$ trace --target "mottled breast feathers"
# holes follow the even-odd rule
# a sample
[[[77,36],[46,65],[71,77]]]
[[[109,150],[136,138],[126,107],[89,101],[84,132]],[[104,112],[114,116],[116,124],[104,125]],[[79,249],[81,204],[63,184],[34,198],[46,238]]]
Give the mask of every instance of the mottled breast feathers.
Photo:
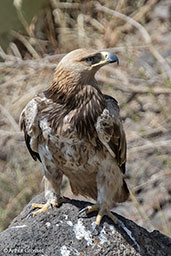
[[[125,173],[126,151],[126,139],[119,113],[119,107],[117,101],[110,96],[101,93],[91,86],[86,86],[73,98],[75,99],[69,102],[72,104],[60,104],[46,97],[44,92],[38,95],[30,102],[27,105],[21,114],[20,121],[21,128],[24,132],[26,144],[29,151],[34,160],[39,159],[40,161],[40,157],[36,148],[36,144],[42,135],[41,129],[39,124],[40,120],[46,119],[51,129],[51,133],[60,135],[64,128],[66,117],[69,121],[71,130],[76,128],[79,139],[85,137],[89,142],[99,146],[101,141],[114,158],[115,157],[122,172]],[[29,113],[32,107],[32,115]],[[101,139],[101,133],[104,138]]]
[[[41,118],[47,118],[50,125],[53,133],[57,132],[60,136],[66,115],[70,122],[71,127],[76,127],[80,140],[83,136],[87,136],[90,139],[95,136],[95,129],[94,125],[98,117],[102,112],[106,105],[105,99],[99,89],[91,86],[87,85],[74,92],[70,94],[70,97],[66,94],[67,100],[65,100],[63,94],[63,103],[60,103],[57,98],[54,100],[48,96],[48,92],[46,90],[41,97],[47,97],[48,105],[45,100],[40,108],[41,114]]]

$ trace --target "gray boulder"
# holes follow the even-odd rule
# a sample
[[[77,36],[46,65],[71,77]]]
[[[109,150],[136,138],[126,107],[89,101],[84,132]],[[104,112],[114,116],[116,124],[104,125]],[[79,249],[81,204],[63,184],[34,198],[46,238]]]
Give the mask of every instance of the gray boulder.
[[[31,210],[31,203],[44,203],[44,195],[42,194],[35,197],[13,221],[9,227],[4,231],[0,233],[0,255],[10,256],[13,255],[37,255],[48,256],[52,255],[63,256],[97,256],[111,256],[120,255],[127,256],[131,255],[158,256],[162,256],[171,255],[171,239],[157,231],[150,232],[134,223],[134,222],[115,213],[119,220],[118,224],[114,225],[111,220],[106,217],[103,218],[103,222],[98,232],[95,228],[95,224],[96,214],[94,213],[87,216],[84,214],[80,217],[78,217],[79,210],[88,205],[88,202],[66,199],[66,202],[58,208],[52,209],[33,218],[27,218],[27,217]]]

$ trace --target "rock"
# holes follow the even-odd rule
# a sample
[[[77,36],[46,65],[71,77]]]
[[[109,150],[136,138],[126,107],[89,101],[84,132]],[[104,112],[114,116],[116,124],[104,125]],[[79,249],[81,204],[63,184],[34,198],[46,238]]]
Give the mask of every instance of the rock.
[[[134,222],[119,215],[115,214],[118,218],[118,224],[114,225],[111,220],[106,217],[104,218],[99,233],[95,228],[95,223],[96,215],[95,213],[78,217],[79,210],[88,205],[88,202],[73,200],[66,198],[66,202],[58,208],[52,209],[33,218],[27,218],[27,217],[31,210],[31,204],[44,202],[44,195],[42,194],[35,197],[13,221],[9,227],[4,231],[0,233],[0,255],[38,255],[47,256],[51,255],[64,256],[88,256],[95,255],[106,256],[123,255],[166,256],[171,252],[171,239],[157,231],[150,232],[134,223]]]

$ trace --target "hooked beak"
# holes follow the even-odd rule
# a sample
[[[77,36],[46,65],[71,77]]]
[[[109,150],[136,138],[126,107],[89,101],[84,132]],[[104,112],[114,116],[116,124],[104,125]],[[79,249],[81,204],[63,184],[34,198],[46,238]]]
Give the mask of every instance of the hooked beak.
[[[110,52],[101,52],[102,55],[105,63],[104,64],[117,62],[117,64],[119,64],[119,60],[117,56],[114,54]]]
[[[119,64],[119,60],[117,56],[114,54],[110,52],[107,52],[103,51],[99,53],[101,54],[101,59],[99,60],[100,61],[92,65],[94,67],[99,67],[99,68],[103,66],[104,65],[111,63],[117,62],[117,64]]]

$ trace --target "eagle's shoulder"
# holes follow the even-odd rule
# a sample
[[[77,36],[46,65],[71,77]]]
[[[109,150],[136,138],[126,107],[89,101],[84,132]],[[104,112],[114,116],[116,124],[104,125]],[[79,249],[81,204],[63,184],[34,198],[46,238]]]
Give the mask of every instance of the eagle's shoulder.
[[[116,116],[120,118],[119,113],[120,111],[118,103],[116,99],[111,96],[104,94],[103,95],[106,101],[106,106],[109,111],[111,115]]]
[[[105,99],[114,103],[116,103],[114,104],[118,106],[118,101],[116,99],[109,95],[105,94],[102,95],[106,98]]]

